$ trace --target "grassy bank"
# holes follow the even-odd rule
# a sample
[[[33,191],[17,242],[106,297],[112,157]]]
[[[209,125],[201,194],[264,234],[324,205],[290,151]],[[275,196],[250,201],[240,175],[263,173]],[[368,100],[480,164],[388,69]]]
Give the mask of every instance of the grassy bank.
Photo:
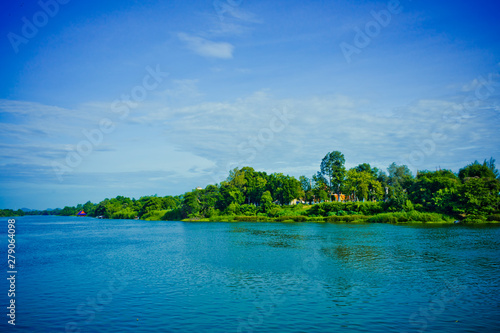
[[[416,211],[404,212],[384,212],[384,202],[326,202],[321,204],[310,205],[298,204],[300,205],[275,207],[264,213],[250,214],[217,215],[208,217],[194,216],[181,220],[184,221],[217,222],[311,222],[324,223],[452,223],[456,220],[452,217],[435,213],[425,213]],[[162,219],[167,220],[171,216],[167,213]]]
[[[202,217],[192,216],[181,221],[214,222],[305,222],[328,223],[391,223],[395,224],[406,223],[454,223],[456,218],[446,215],[434,213],[414,211],[404,212],[384,212],[382,203],[376,202],[370,202],[366,203],[358,202],[349,202],[345,203],[337,202],[331,202],[314,205],[306,205],[286,206],[274,209],[266,213],[262,213],[251,215],[219,215],[208,217]],[[489,218],[484,218],[484,222],[495,222],[500,219],[500,214]],[[483,220],[477,219],[465,221],[471,223],[478,223]],[[167,220],[169,216],[166,214],[162,219]]]
[[[267,213],[261,213],[253,215],[224,215],[212,216],[208,218],[203,217],[190,217],[181,221],[216,222],[305,222],[328,223],[381,223],[400,224],[423,223],[452,224],[457,220],[461,223],[466,224],[493,223],[500,223],[500,214],[494,214],[487,216],[478,216],[474,215],[459,217],[454,217],[449,215],[430,212],[422,212],[417,210],[397,212],[384,212],[382,203],[378,202],[349,202],[345,203],[337,202],[330,202],[314,205],[307,205],[285,206],[273,210]]]
[[[278,217],[256,216],[219,216],[208,218],[190,218],[181,220],[188,222],[305,222],[328,223],[389,223],[393,224],[410,223],[454,223],[455,219],[449,216],[433,213],[424,213],[414,211],[410,212],[405,212],[383,213],[370,216],[364,215],[327,216],[282,216]]]
[[[281,205],[257,206],[249,204],[241,205],[236,209],[222,212],[216,209],[212,209],[203,214],[199,213],[186,214],[180,204],[169,209],[147,209],[141,214],[127,207],[103,217],[117,219],[131,219],[139,215],[140,220],[159,221],[221,222],[303,222],[326,223],[385,223],[398,224],[421,223],[453,223],[457,220],[464,224],[495,223],[500,223],[500,214],[496,212],[487,216],[478,215],[454,216],[427,211],[421,207],[417,209],[409,204],[405,205],[402,211],[397,211],[389,204],[385,202],[367,201],[369,202],[327,202],[311,205],[304,204],[292,205]]]

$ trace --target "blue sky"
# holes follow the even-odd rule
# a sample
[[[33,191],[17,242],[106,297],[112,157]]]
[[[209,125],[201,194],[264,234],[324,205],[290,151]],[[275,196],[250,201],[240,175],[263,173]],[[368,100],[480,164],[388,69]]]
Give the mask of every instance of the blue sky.
[[[315,174],[325,153],[336,150],[345,153],[347,168],[365,162],[384,169],[392,162],[408,165],[411,170],[458,169],[475,160],[483,160],[491,156],[500,161],[500,31],[498,1],[269,1],[234,0],[184,1],[92,1],[44,0],[3,2],[0,12],[0,54],[2,58],[0,88],[0,208],[54,208],[123,195],[138,198],[145,195],[173,195],[223,180],[232,167],[248,165],[267,172],[281,172],[295,176]]]

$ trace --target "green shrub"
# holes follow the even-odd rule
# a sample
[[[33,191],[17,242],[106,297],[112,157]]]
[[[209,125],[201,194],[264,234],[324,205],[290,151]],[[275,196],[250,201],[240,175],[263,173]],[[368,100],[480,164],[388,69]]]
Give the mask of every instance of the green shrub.
[[[269,221],[269,218],[265,216],[235,216],[233,219],[233,221],[238,222],[265,222]]]
[[[162,220],[163,216],[167,213],[167,210],[153,210],[141,216],[141,219],[151,221],[157,221]]]
[[[165,214],[161,217],[161,220],[174,221],[180,221],[182,218],[182,210],[181,208],[177,208],[175,209],[167,210]]]
[[[204,215],[206,218],[216,217],[220,215],[220,211],[219,210],[212,207],[208,207],[205,212]]]
[[[300,215],[301,212],[299,211],[295,211],[292,209],[287,207],[285,208],[280,208],[277,210],[273,212],[275,217],[288,216],[296,216]]]
[[[288,221],[299,222],[303,222],[307,221],[307,217],[305,216],[280,216],[276,218],[275,221],[281,222]]]
[[[348,212],[347,212],[343,210],[339,210],[336,214],[338,216],[344,216],[348,215]]]
[[[378,214],[368,219],[368,222],[375,223],[396,223],[398,222],[398,218],[395,215],[395,213],[381,213],[383,214]]]
[[[424,213],[416,211],[411,211],[409,212],[398,212],[384,213],[378,214],[368,219],[368,222],[379,223],[396,223],[419,222],[446,222],[450,219],[440,214],[434,213]]]
[[[232,215],[225,215],[227,216],[221,215],[223,216],[214,216],[209,218],[208,221],[211,222],[231,222],[235,221],[236,216]],[[252,217],[248,217],[246,218],[250,218]]]
[[[256,215],[257,211],[257,207],[254,205],[246,204],[244,204],[240,206],[240,213],[246,216],[251,216]]]
[[[281,210],[279,207],[275,207],[271,208],[268,212],[267,215],[271,217],[275,217],[278,216]]]
[[[347,215],[345,216],[330,216],[325,218],[325,221],[328,222],[357,222],[366,221],[368,217],[363,215]]]
[[[314,205],[307,211],[307,216],[319,216],[348,215],[356,214],[359,215],[374,215],[383,212],[383,202],[327,202]]]
[[[468,215],[464,220],[463,218],[462,223],[469,224],[473,224],[484,223],[487,221],[486,217],[479,215]]]
[[[500,214],[493,214],[489,216],[488,215],[487,221],[499,221],[500,223]]]
[[[116,219],[134,219],[137,215],[138,217],[138,212],[133,210],[129,207],[128,207],[112,214],[111,218]]]
[[[232,202],[226,209],[225,208],[223,215],[236,215],[241,213],[241,206],[237,203]]]
[[[308,221],[311,222],[325,222],[325,217],[320,216],[318,217],[308,217]]]

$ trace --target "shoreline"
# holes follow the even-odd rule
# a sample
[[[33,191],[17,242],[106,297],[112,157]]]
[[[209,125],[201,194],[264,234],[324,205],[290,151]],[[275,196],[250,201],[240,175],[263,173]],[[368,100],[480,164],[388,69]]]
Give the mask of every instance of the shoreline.
[[[339,216],[321,217],[312,217],[298,216],[300,219],[295,219],[279,217],[247,216],[220,216],[209,218],[200,218],[196,217],[183,219],[127,219],[105,218],[100,218],[89,216],[84,217],[72,216],[50,215],[26,215],[24,216],[13,216],[4,218],[19,218],[35,216],[42,216],[63,218],[68,217],[81,219],[83,222],[86,218],[96,220],[134,221],[169,222],[187,222],[192,223],[196,222],[205,223],[237,223],[241,222],[246,223],[314,223],[319,224],[323,223],[334,224],[382,224],[405,225],[424,225],[428,224],[437,225],[481,225],[500,224],[500,221],[494,220],[486,220],[479,222],[460,222],[456,223],[454,219],[427,221],[416,220],[400,221],[369,221],[378,215],[370,216],[364,216],[364,218],[352,219],[352,215],[340,216],[346,219],[339,219]],[[307,219],[301,219],[305,217]]]

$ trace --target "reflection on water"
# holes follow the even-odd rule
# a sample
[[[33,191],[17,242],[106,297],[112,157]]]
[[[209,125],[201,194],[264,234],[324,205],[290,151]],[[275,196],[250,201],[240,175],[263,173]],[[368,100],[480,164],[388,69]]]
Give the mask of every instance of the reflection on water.
[[[245,245],[265,245],[278,248],[300,248],[304,242],[303,241],[309,240],[312,238],[305,235],[298,234],[291,232],[287,232],[282,229],[277,229],[263,230],[252,228],[241,227],[237,227],[232,229],[228,232],[237,233],[243,233],[243,234],[256,236],[258,237],[253,237],[251,241],[246,240],[241,242],[240,244]]]
[[[63,331],[69,322],[83,332],[129,332],[172,331],[189,332],[417,332],[423,331],[496,332],[500,326],[500,227],[434,226],[399,226],[379,224],[239,223],[196,223],[98,220],[55,217],[24,217],[18,219],[17,230],[19,273],[18,288],[18,332]],[[0,322],[0,330],[7,331],[6,322]],[[0,288],[7,288],[3,280]]]

